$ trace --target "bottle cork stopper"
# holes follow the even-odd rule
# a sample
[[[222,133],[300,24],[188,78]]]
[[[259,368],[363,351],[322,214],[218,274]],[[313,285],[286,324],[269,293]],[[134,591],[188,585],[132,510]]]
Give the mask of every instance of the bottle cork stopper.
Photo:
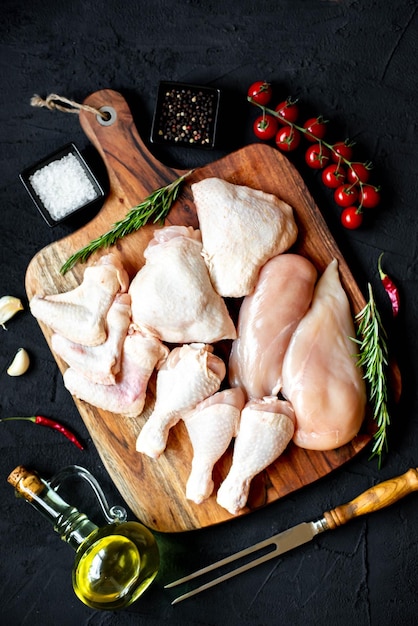
[[[30,470],[28,470],[23,466],[17,466],[8,477],[8,482],[16,489],[17,493],[24,496],[27,500],[31,500],[35,496],[39,495],[45,488],[44,484],[36,473]]]

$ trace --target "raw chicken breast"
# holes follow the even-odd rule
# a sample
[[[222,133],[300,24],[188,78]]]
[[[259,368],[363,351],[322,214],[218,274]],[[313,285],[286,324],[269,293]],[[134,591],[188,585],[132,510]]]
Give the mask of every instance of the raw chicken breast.
[[[66,370],[63,377],[65,386],[71,394],[99,408],[118,414],[122,414],[128,417],[136,417],[140,415],[144,407],[149,379],[154,369],[159,367],[168,355],[168,348],[162,344],[160,340],[152,336],[136,330],[130,329],[124,341],[121,368],[114,385],[106,385],[93,383],[71,367]]]
[[[235,441],[232,463],[229,473],[218,490],[217,499],[218,504],[235,516],[247,503],[251,480],[259,473],[279,457],[292,439],[294,430],[295,418],[293,409],[289,402],[280,400],[276,397],[266,397],[262,399],[249,401],[242,411],[238,434]]]
[[[55,332],[74,342],[87,346],[95,346],[104,342],[106,338],[106,320],[107,314],[117,292],[123,293],[127,291],[129,283],[128,275],[117,256],[113,254],[109,254],[100,258],[98,262],[85,270],[82,283],[74,289],[65,293],[48,295],[35,295],[30,302],[30,309],[35,318],[47,325]]]
[[[248,398],[260,398],[270,395],[276,395],[280,390],[283,359],[291,337],[297,325],[308,309],[312,299],[317,273],[315,268],[310,261],[299,255],[289,253],[276,256],[269,260],[261,270],[254,292],[243,300],[239,314],[237,330],[237,339],[233,342],[229,362],[229,381],[231,385],[244,388]]]
[[[292,338],[285,356],[283,367],[283,384],[282,393],[293,405],[296,416],[296,428],[293,440],[298,446],[309,449],[326,450],[337,448],[347,443],[358,433],[365,414],[366,400],[366,390],[361,368],[357,367],[355,355],[356,351],[355,343],[349,338],[355,338],[355,330],[347,296],[340,282],[337,259],[333,259],[318,282],[314,294],[311,308],[299,324]]]
[[[227,449],[232,439],[237,434],[241,412],[245,403],[244,391],[237,387],[220,391],[199,403],[195,409],[182,416],[187,429],[193,448],[193,455],[191,471],[186,486],[186,498],[199,504],[211,495],[214,487],[214,483],[212,477],[213,467]]]
[[[153,411],[143,427],[137,439],[136,450],[153,458],[157,458],[165,449],[170,428],[180,420],[183,414],[192,409],[201,401],[218,391],[226,372],[226,367],[222,360],[212,353],[212,346],[197,343],[174,348],[171,352],[157,374],[156,393],[156,399]]]
[[[122,358],[122,349],[127,333],[131,318],[130,297],[127,293],[117,294],[108,312],[106,321],[107,331],[107,337],[104,343],[91,347],[72,342],[56,333],[50,338],[53,351],[59,356],[74,370],[92,382],[107,385],[115,384],[115,378],[120,370]]]
[[[202,236],[204,257],[215,289],[222,297],[240,297],[250,294],[255,286],[260,268],[272,257],[285,251],[295,242],[297,235],[297,228],[291,207],[273,195],[244,186],[235,185],[219,178],[206,178],[191,186]]]
[[[169,226],[155,232],[154,236],[144,253],[146,262],[133,280],[129,290],[132,300],[132,320],[139,325],[147,327],[164,341],[171,343],[190,343],[194,342],[211,343],[224,339],[233,339],[236,335],[236,331],[225,304],[221,297],[216,293],[211,283],[208,271],[202,256],[202,247],[199,230],[184,226]]]

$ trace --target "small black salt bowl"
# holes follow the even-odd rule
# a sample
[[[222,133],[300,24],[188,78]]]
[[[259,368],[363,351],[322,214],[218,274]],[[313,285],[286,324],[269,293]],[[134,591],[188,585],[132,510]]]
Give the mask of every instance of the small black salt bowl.
[[[51,228],[67,219],[80,211],[85,209],[104,197],[105,192],[74,143],[69,143],[32,166],[25,169],[19,176],[28,193],[44,219]]]
[[[151,143],[195,148],[211,149],[215,147],[218,123],[218,118],[220,102],[220,89],[172,81],[160,81],[153,119],[151,134]]]

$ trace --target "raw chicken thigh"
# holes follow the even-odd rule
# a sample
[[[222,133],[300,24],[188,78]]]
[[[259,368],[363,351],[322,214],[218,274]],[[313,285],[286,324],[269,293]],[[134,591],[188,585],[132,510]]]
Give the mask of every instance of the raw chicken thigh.
[[[156,399],[153,411],[138,436],[136,447],[137,451],[144,453],[153,458],[157,458],[165,449],[170,428],[180,420],[183,414],[192,409],[201,401],[218,391],[226,372],[226,367],[222,360],[212,353],[212,346],[197,343],[174,348],[171,352],[157,374],[156,393]]]
[[[237,334],[223,299],[216,293],[211,283],[208,271],[202,256],[202,245],[199,231],[186,226],[169,226],[156,231],[144,254],[146,262],[133,280],[129,289],[132,301],[132,321],[142,327],[147,327],[163,341],[171,343],[190,343],[194,342],[211,343],[224,339],[233,339]]]
[[[82,283],[72,290],[61,294],[43,295],[36,295],[31,299],[30,308],[34,317],[48,326],[55,332],[76,343],[88,346],[95,346],[104,342],[106,338],[106,320],[107,314],[116,294],[126,292],[129,284],[128,274],[115,254],[108,254],[100,259],[96,264],[89,267],[85,270]]]
[[[296,417],[296,428],[293,440],[298,446],[309,449],[326,450],[337,448],[347,443],[358,433],[365,414],[366,400],[366,390],[361,368],[356,365],[355,344],[351,339],[356,336],[348,299],[339,279],[338,264],[335,258],[329,265],[318,282],[314,294],[311,308],[299,324],[292,338],[285,356],[283,367],[283,384],[282,393],[293,405]]]
[[[159,367],[167,356],[169,351],[157,338],[139,331],[130,329],[125,339],[123,346],[121,369],[114,385],[108,385],[93,383],[71,367],[66,370],[63,377],[65,386],[71,394],[99,408],[118,414],[122,414],[128,417],[135,417],[140,415],[144,407],[149,379],[154,369]]]
[[[217,503],[233,515],[237,514],[245,505],[248,498],[251,480],[259,473],[279,457],[292,439],[295,421],[294,411],[290,403],[274,397],[266,397],[259,400],[252,400],[247,403],[242,412],[238,433],[235,442],[232,463],[229,473],[219,488],[217,495]]]
[[[237,434],[241,412],[245,403],[245,397],[243,391],[237,387],[220,391],[199,403],[196,408],[183,416],[183,420],[186,426],[193,448],[192,468],[186,486],[186,498],[199,504],[209,497],[212,493],[214,486],[212,477],[213,467],[227,449],[232,439]]]
[[[115,378],[120,370],[122,358],[122,349],[130,323],[130,298],[127,293],[117,294],[108,312],[106,321],[107,327],[107,337],[104,343],[91,347],[75,343],[56,333],[50,338],[53,351],[65,361],[70,367],[81,375],[95,383],[107,385],[115,384]]]
[[[295,328],[310,306],[317,276],[316,270],[310,261],[299,255],[289,253],[277,256],[269,260],[261,270],[254,292],[243,300],[239,314],[237,330],[237,339],[233,342],[229,362],[229,380],[231,385],[244,387],[248,398],[260,398],[270,395],[276,395],[280,390],[282,382],[281,378],[284,355]]]
[[[207,178],[191,186],[202,236],[204,257],[207,264],[212,282],[217,292],[224,297],[239,297],[247,295],[252,292],[255,286],[260,268],[272,257],[285,251],[295,242],[297,235],[297,228],[291,207],[273,195],[244,186],[236,185],[217,178]]]

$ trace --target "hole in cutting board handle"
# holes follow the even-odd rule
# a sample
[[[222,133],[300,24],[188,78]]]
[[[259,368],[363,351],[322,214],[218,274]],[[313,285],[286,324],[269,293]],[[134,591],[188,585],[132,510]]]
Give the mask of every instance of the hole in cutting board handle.
[[[113,124],[116,120],[117,118],[117,114],[114,108],[109,106],[102,106],[104,107],[100,107],[99,112],[107,114],[105,118],[99,115],[96,116],[97,121],[103,126],[109,126]]]

